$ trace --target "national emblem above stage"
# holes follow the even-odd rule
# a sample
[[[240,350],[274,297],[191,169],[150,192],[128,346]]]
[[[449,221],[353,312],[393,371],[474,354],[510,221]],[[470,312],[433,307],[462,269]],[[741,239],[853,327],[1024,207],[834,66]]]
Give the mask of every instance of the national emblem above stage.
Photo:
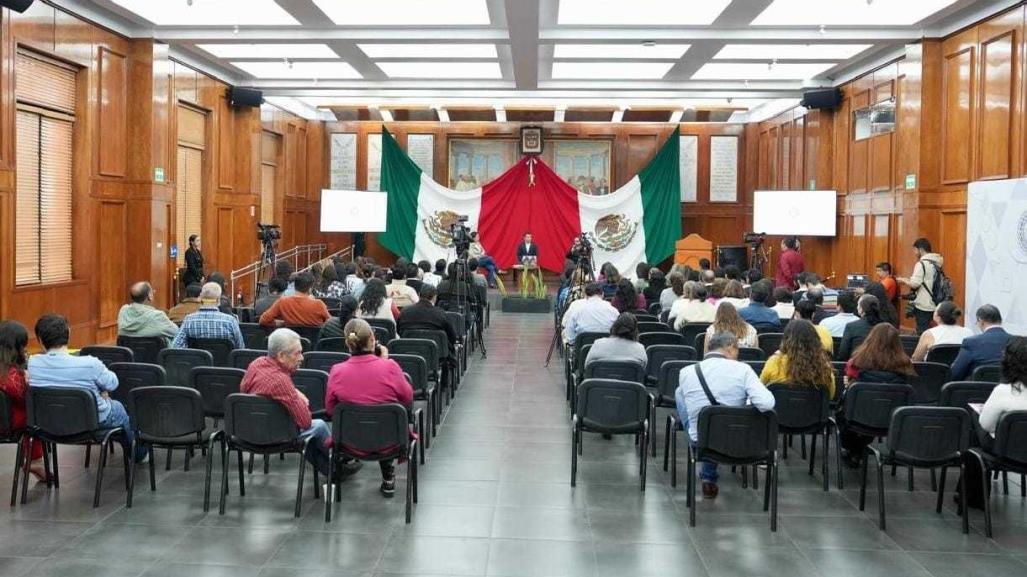
[[[595,266],[610,262],[629,277],[639,261],[658,263],[673,254],[675,241],[681,237],[681,216],[678,147],[679,131],[675,130],[647,166],[621,188],[602,196],[579,193],[537,157],[525,157],[504,173],[482,187],[464,191],[448,189],[425,175],[406,154],[387,130],[383,130],[382,159],[382,190],[388,193],[387,231],[377,237],[380,243],[395,254],[416,261],[455,258],[449,227],[465,214],[468,228],[478,231],[480,242],[499,267],[508,268],[516,262],[516,247],[526,232],[531,232],[540,249],[539,265],[546,270],[562,271],[566,252],[574,239],[584,231],[593,238]]]

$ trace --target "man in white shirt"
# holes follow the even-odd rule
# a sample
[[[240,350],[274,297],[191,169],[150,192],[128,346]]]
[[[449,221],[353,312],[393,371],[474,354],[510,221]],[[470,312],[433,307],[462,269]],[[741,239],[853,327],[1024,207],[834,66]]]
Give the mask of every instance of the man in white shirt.
[[[856,298],[854,293],[846,291],[842,293],[838,296],[838,304],[840,312],[834,315],[827,317],[820,321],[820,326],[827,328],[832,337],[843,337],[845,326],[859,318],[856,314]]]
[[[706,341],[707,353],[703,361],[682,370],[679,376],[679,385],[675,395],[678,414],[686,427],[692,444],[696,444],[698,440],[697,426],[700,411],[712,403],[699,379],[696,367],[700,368],[710,393],[719,405],[730,406],[742,406],[750,404],[762,412],[771,411],[775,405],[775,399],[748,364],[737,361],[738,351],[737,337],[729,333],[722,332],[715,334]],[[702,462],[699,475],[702,482],[703,498],[712,499],[718,495],[717,478],[717,464],[710,462]]]
[[[568,307],[563,316],[563,334],[565,342],[570,346],[574,344],[577,335],[586,332],[600,332],[607,333],[620,314],[609,302],[604,300],[602,288],[598,283],[590,282],[585,287],[585,298],[574,301]]]

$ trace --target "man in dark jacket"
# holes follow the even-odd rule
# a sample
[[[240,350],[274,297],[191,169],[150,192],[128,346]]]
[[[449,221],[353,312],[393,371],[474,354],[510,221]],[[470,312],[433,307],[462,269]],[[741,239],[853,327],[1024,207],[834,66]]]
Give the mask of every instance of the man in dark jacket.
[[[409,330],[438,330],[446,332],[449,344],[449,357],[453,357],[458,336],[457,332],[446,316],[445,312],[442,308],[435,306],[437,294],[436,288],[426,284],[421,290],[419,301],[403,309],[397,321],[397,331],[401,337]]]
[[[959,353],[951,368],[951,377],[953,381],[963,380],[971,376],[977,367],[1001,362],[1006,344],[1011,336],[1001,327],[1002,319],[999,309],[992,304],[984,304],[976,311],[977,325],[982,333],[963,340]]]

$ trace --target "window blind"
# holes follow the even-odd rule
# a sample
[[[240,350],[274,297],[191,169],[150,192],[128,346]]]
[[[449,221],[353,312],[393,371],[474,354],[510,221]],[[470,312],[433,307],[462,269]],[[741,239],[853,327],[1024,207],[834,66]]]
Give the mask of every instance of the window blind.
[[[16,58],[15,82],[17,103],[16,138],[16,270],[16,286],[64,282],[72,279],[73,144],[76,101],[75,70],[65,65],[34,54],[19,52]]]
[[[178,180],[176,204],[176,236],[179,248],[177,260],[178,265],[184,265],[184,254],[188,246],[188,237],[193,234],[201,235],[202,223],[202,172],[203,154],[201,150],[184,146],[178,146],[177,167]]]
[[[260,223],[274,223],[274,208],[276,169],[275,165],[261,164],[261,210]]]

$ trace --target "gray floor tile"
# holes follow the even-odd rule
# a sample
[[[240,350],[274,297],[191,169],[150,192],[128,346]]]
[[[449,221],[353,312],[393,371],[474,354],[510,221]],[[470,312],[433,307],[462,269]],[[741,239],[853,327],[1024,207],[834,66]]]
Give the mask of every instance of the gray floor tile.
[[[811,550],[803,552],[824,576],[849,577],[930,577],[929,573],[908,553],[897,551],[863,551],[841,550]]]
[[[477,537],[486,538],[491,535],[494,507],[478,507],[418,504],[415,511],[416,522],[407,527],[401,527],[401,531],[409,534],[450,537]]]
[[[0,556],[41,557],[46,557],[70,541],[86,532],[93,525],[86,523],[70,523],[39,521],[8,521],[0,525]]]
[[[637,577],[666,577],[670,575],[683,575],[703,577],[708,574],[700,556],[692,545],[687,543],[664,544],[602,543],[596,545],[598,577],[618,577],[626,575],[633,575]]]
[[[781,547],[768,549],[750,548],[743,547],[735,550],[713,549],[701,549],[700,553],[711,577],[724,576],[772,577],[784,575],[813,577],[819,575],[815,566],[795,547]]]
[[[61,557],[75,559],[97,559],[109,561],[113,559],[139,561],[154,561],[160,559],[189,534],[189,528],[181,527],[124,525],[118,524],[100,524],[79,536],[66,546],[59,549],[57,553]]]
[[[500,507],[495,510],[494,522],[492,536],[498,538],[555,540],[570,541],[589,541],[591,536],[584,511],[552,509],[521,509]]]
[[[596,572],[596,562],[593,544],[589,542],[567,543],[555,541],[513,540],[496,539],[492,541],[488,562],[488,576],[517,577],[593,577]]]
[[[585,507],[585,493],[579,488],[571,488],[569,482],[559,483],[537,483],[501,482],[498,486],[498,491],[496,504],[501,507],[534,508],[578,509]]]
[[[172,563],[178,562],[196,564],[218,564],[259,567],[266,563],[290,533],[284,530],[246,529],[214,527],[198,527],[190,530],[187,536],[173,547],[163,556],[162,561]]]
[[[1013,557],[1002,555],[982,555],[959,553],[919,552],[910,554],[935,577],[1015,577],[1024,575],[1027,570],[1027,565]]]
[[[158,562],[142,573],[142,577],[248,577],[253,575],[255,569],[250,567],[231,565],[209,565]]]
[[[640,512],[590,509],[587,513],[594,540],[602,542],[659,543],[684,543],[690,541],[686,525],[686,519],[680,516],[674,511],[646,511]]]
[[[110,559],[102,560],[57,558],[49,558],[41,562],[31,570],[31,577],[65,577],[69,576],[82,577],[138,577],[147,566],[143,564],[112,563]]]
[[[22,577],[29,574],[34,568],[44,560],[42,558],[30,557],[0,557],[0,577]]]
[[[960,522],[953,520],[939,520],[889,519],[887,523],[887,533],[906,551],[932,551],[978,553],[994,553],[1002,551],[994,541],[986,538],[972,527],[968,535],[962,534]]]
[[[819,516],[815,517],[789,516],[780,520],[795,544],[801,549],[900,550],[899,545],[885,532],[880,531],[875,523],[864,517],[833,517]]]
[[[378,571],[398,574],[461,575],[479,576],[485,574],[489,556],[489,539],[481,539],[427,536],[397,535],[389,543],[378,567]]]
[[[268,562],[268,566],[281,567],[306,567],[316,569],[339,569],[353,571],[373,571],[386,545],[386,540],[378,535],[365,535],[298,531],[292,533]]]

